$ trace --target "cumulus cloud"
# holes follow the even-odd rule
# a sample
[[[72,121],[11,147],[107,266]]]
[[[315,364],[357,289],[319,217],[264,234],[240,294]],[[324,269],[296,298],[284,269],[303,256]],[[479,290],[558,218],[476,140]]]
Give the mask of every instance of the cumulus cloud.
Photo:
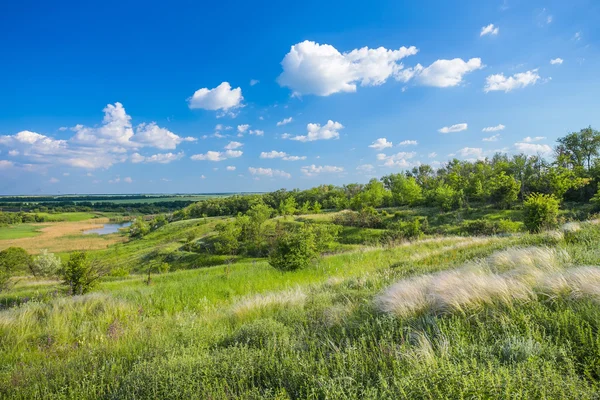
[[[480,36],[491,35],[496,35],[499,33],[499,29],[500,28],[496,27],[493,23],[481,28]]]
[[[318,175],[322,173],[337,173],[345,171],[343,167],[326,165],[322,166],[317,166],[314,164],[302,167],[301,170],[302,173],[307,176],[313,176]]]
[[[501,131],[505,129],[505,126],[501,124],[497,124],[499,125],[488,127],[486,127],[482,129],[482,132],[492,132]]]
[[[255,176],[278,177],[282,177],[287,179],[291,178],[291,174],[287,173],[287,172],[275,169],[269,168],[253,167],[249,167],[248,169],[251,174]]]
[[[526,87],[530,85],[535,85],[540,78],[537,68],[526,72],[514,74],[513,76],[507,77],[502,74],[497,74],[491,75],[486,78],[486,83],[484,89],[485,93],[492,91],[500,91],[509,92],[515,89]]]
[[[445,134],[448,133],[453,133],[463,131],[468,129],[468,124],[466,123],[458,123],[460,124],[456,124],[449,126],[444,127],[439,129],[438,132]]]
[[[236,167],[234,166],[227,166],[226,169],[228,171],[235,171],[236,169]]]
[[[377,154],[377,161],[384,161],[383,166],[390,167],[395,167],[406,168],[414,165],[409,161],[416,156],[416,152],[400,152],[392,155],[388,155],[381,153]]]
[[[374,170],[374,166],[370,164],[364,164],[357,166],[356,170],[357,170],[364,173],[368,173],[373,171]]]
[[[530,143],[539,141],[544,140],[547,138],[545,137],[540,136],[532,137],[528,137],[530,136],[523,138],[522,142],[526,143]]]
[[[265,159],[272,159],[279,158],[286,161],[295,161],[304,160],[308,157],[304,156],[292,156],[284,152],[277,151],[273,150],[274,151],[266,152],[261,152],[260,157],[260,158]]]
[[[143,145],[165,150],[170,149],[174,149],[181,143],[185,141],[191,142],[197,140],[192,137],[187,137],[183,138],[164,128],[159,127],[153,122],[147,124],[143,123],[137,126],[135,135],[133,137],[133,141]]]
[[[523,153],[527,155],[538,155],[536,154],[546,155],[551,154],[553,150],[549,145],[543,144],[539,144],[523,142],[518,142],[513,145],[517,151]]]
[[[188,100],[189,109],[201,109],[217,111],[217,110],[226,111],[241,107],[243,98],[241,88],[232,88],[228,82],[223,82],[215,88],[211,89],[206,88],[202,88],[196,91]]]
[[[480,58],[472,58],[465,62],[465,61],[459,58],[448,60],[442,59],[436,61],[426,68],[419,64],[412,68],[407,69],[398,74],[397,79],[401,81],[407,82],[412,79],[415,79],[417,83],[426,86],[438,87],[443,88],[456,86],[462,83],[464,75],[484,67]]]
[[[281,121],[277,122],[276,126],[282,126],[291,123],[293,120],[293,118],[291,117],[287,118],[285,118]]]
[[[14,166],[14,164],[12,161],[6,160],[0,160],[0,169],[6,169],[10,168]]]
[[[243,146],[243,144],[239,142],[235,141],[230,141],[224,148],[227,150],[234,150],[239,148]]]
[[[285,139],[287,138],[298,141],[305,142],[320,140],[339,139],[339,131],[345,127],[340,123],[329,120],[326,125],[322,126],[317,123],[311,123],[307,124],[307,135],[302,135],[292,136],[288,134],[283,134],[281,137]]]
[[[133,153],[130,158],[132,163],[155,163],[166,164],[180,159],[184,157],[184,152],[174,153],[168,152],[170,153],[162,153],[156,154],[149,156],[144,156],[138,153]]]
[[[477,148],[465,147],[457,151],[457,154],[463,157],[474,157],[478,159],[483,158],[483,149],[481,148]]]
[[[260,136],[264,136],[264,131],[262,130],[249,130],[249,134],[252,135]]]
[[[132,183],[133,181],[131,177],[126,177],[122,180],[126,183]]]
[[[242,124],[237,126],[237,131],[240,133],[244,133],[249,129],[250,125],[246,124]]]
[[[399,143],[398,146],[403,146],[418,145],[418,142],[415,140],[406,140]]]
[[[49,183],[53,184],[56,183],[60,182],[59,179],[55,178],[56,177],[52,177],[49,181]]]
[[[496,134],[489,137],[483,138],[482,140],[486,142],[494,142],[499,140],[500,136],[500,134]]]
[[[393,143],[392,142],[388,142],[386,138],[379,138],[373,142],[369,147],[377,150],[380,151],[386,148],[392,147]]]
[[[551,65],[559,65],[563,63],[565,61],[561,58],[554,58],[556,59],[551,59],[550,62]]]
[[[191,156],[191,159],[197,161],[214,161],[212,162],[222,161],[227,159],[239,157],[243,155],[243,151],[233,150],[228,150],[224,152],[214,151],[209,151],[203,154],[198,154]]]
[[[9,156],[17,156],[21,153],[17,150],[11,150],[8,152]]]
[[[342,53],[332,46],[327,44],[322,45],[308,40],[292,46],[288,54],[287,53],[281,63],[283,71],[276,81],[282,86],[290,88],[295,95],[310,94],[325,96],[341,92],[355,92],[358,86],[376,86],[385,83],[390,77],[398,74],[405,66],[399,61],[418,52],[416,47],[401,47],[397,50],[390,50],[383,47],[372,49],[365,47]]]

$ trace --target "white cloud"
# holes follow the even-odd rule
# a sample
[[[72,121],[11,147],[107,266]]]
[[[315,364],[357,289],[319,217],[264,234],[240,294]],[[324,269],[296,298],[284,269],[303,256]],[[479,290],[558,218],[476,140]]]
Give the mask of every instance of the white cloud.
[[[244,133],[249,129],[250,125],[247,124],[237,125],[237,131],[240,133]]]
[[[250,86],[253,86],[259,83],[260,81],[255,79],[251,79],[250,82]]]
[[[578,41],[580,40],[582,36],[582,32],[580,31],[579,31],[575,33],[573,37],[573,40]]]
[[[377,150],[380,151],[386,148],[392,147],[393,146],[392,142],[388,142],[386,138],[378,138],[377,140],[372,143],[372,144],[368,146]]]
[[[196,139],[192,137],[183,138],[164,128],[159,127],[153,122],[147,124],[143,123],[137,126],[135,135],[133,137],[133,141],[143,145],[145,145],[165,150],[171,149],[175,149],[178,145],[184,141],[196,141]]]
[[[324,165],[326,166],[317,166],[313,164],[309,166],[305,166],[301,168],[302,173],[308,176],[314,176],[323,173],[336,173],[343,172],[344,168],[343,167]]]
[[[126,177],[122,180],[126,183],[132,183],[133,181],[131,177]]]
[[[248,169],[251,174],[255,176],[279,177],[287,178],[287,179],[291,178],[291,174],[287,173],[287,172],[275,169],[258,167],[258,168],[253,167],[249,167]]]
[[[70,173],[66,172],[62,174],[64,175],[62,176],[70,176]]]
[[[428,158],[435,158],[437,157],[437,153],[436,152],[432,152],[428,154]]]
[[[466,123],[458,123],[460,124],[455,124],[451,126],[447,126],[439,129],[438,132],[446,134],[447,133],[453,133],[463,131],[468,129],[468,124]]]
[[[282,158],[288,155],[284,152],[280,152],[273,150],[274,151],[266,152],[261,152],[260,157],[261,158],[265,159]]]
[[[553,150],[549,145],[542,144],[538,144],[522,142],[518,142],[514,144],[516,150],[522,153],[529,155],[534,155],[538,154],[547,155],[551,154]]]
[[[534,85],[540,78],[537,68],[526,72],[514,74],[513,76],[505,77],[503,73],[491,75],[486,78],[486,83],[484,90],[486,93],[492,91],[503,91],[508,92],[519,88],[523,88],[530,85]]]
[[[412,163],[408,161],[416,156],[416,152],[400,152],[389,156],[385,154],[381,153],[377,154],[377,160],[384,161],[383,166],[390,167],[396,167],[405,168],[409,167],[413,165]]]
[[[497,35],[499,32],[499,28],[494,26],[494,24],[490,24],[481,28],[480,36],[489,35]]]
[[[425,69],[421,64],[417,64],[414,68],[410,68],[403,71],[396,77],[399,81],[407,82],[413,78],[421,85],[443,88],[457,86],[462,82],[464,75],[484,67],[480,58],[471,58],[466,62],[459,58],[449,60],[437,60]]]
[[[320,140],[339,139],[339,131],[345,127],[340,123],[329,120],[326,125],[322,126],[316,123],[311,123],[307,124],[307,135],[300,135],[292,137],[288,134],[284,134],[280,137],[298,141],[305,142]]]
[[[249,134],[252,135],[260,136],[264,136],[264,131],[262,130],[249,130]]]
[[[477,148],[465,147],[457,151],[457,154],[463,157],[470,157],[483,158],[483,149],[481,148]]]
[[[361,164],[363,165],[359,165],[356,169],[357,170],[364,173],[368,173],[373,171],[374,170],[374,166],[370,164]]]
[[[170,153],[155,154],[150,156],[144,156],[137,153],[133,153],[130,158],[132,163],[155,163],[166,164],[183,158],[184,154],[183,152],[175,153],[168,152]]]
[[[205,178],[206,180],[206,176],[205,175],[201,175],[200,178],[204,180]]]
[[[547,138],[545,137],[540,136],[534,137],[530,137],[528,136],[521,141],[525,143],[530,143],[539,141],[544,140]]]
[[[230,141],[224,148],[227,150],[234,150],[239,148],[243,146],[243,144],[239,142],[235,141]]]
[[[236,158],[242,156],[243,152],[236,150],[228,150],[224,152],[214,151],[209,151],[204,154],[198,154],[191,156],[191,159],[197,161],[215,161],[213,162],[222,161],[231,158]]]
[[[4,169],[13,167],[14,165],[15,164],[11,161],[7,160],[0,160],[0,169]]]
[[[216,111],[217,110],[228,111],[242,106],[241,102],[243,99],[241,88],[232,89],[230,84],[227,82],[223,82],[214,89],[202,88],[196,91],[191,98],[188,99],[188,104],[190,109],[203,109]]]
[[[291,123],[293,121],[293,117],[288,117],[290,118],[285,118],[281,121],[277,122],[276,126],[282,126]]]
[[[228,171],[235,171],[236,169],[236,167],[234,166],[227,166],[226,169]]]
[[[321,45],[309,40],[293,45],[282,61],[283,73],[276,79],[280,85],[292,89],[295,95],[310,94],[325,96],[341,92],[355,92],[358,84],[362,86],[376,86],[385,83],[389,77],[397,75],[404,67],[400,60],[408,56],[415,55],[418,51],[414,46],[408,47],[402,47],[397,50],[391,50],[381,47],[374,49],[366,47],[342,53],[332,46],[327,44]]]
[[[296,161],[305,160],[308,158],[305,156],[288,156],[281,158],[285,161]]]
[[[486,127],[482,129],[482,132],[493,132],[500,131],[505,129],[505,126],[501,124],[497,124],[499,125],[488,127]]]
[[[557,64],[559,65],[563,63],[565,61],[561,58],[554,58],[556,59],[551,59],[550,62],[551,65],[557,65]]]
[[[15,150],[11,150],[8,152],[9,156],[17,156],[21,153],[19,151]]]
[[[403,146],[418,145],[418,142],[415,140],[406,140],[399,143],[398,146]]]
[[[54,177],[52,177],[51,179],[50,177],[49,183],[53,184],[56,183],[60,182],[59,179],[58,179]]]
[[[489,137],[488,137],[481,139],[486,142],[493,142],[498,141],[501,135],[500,134],[496,134]]]

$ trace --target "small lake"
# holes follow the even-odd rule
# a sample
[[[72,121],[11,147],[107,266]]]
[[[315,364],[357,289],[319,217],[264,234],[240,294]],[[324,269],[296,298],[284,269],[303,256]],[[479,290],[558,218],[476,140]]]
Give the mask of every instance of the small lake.
[[[105,235],[115,233],[117,233],[120,228],[126,227],[130,226],[132,222],[125,222],[123,223],[109,223],[105,224],[102,228],[93,229],[84,231],[83,234],[92,234]]]

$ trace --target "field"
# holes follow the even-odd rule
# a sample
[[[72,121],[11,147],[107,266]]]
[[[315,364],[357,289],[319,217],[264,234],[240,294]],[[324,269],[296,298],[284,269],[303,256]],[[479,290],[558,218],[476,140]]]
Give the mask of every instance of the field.
[[[89,219],[95,214],[77,213],[71,213],[75,215],[66,217],[68,222],[56,222],[33,224],[10,225],[6,227],[0,227],[0,251],[12,246],[21,247],[33,254],[37,254],[43,249],[58,253],[76,250],[90,250],[103,249],[111,245],[125,240],[120,234],[102,235],[84,235],[83,231],[102,227],[104,223],[109,223],[109,218],[97,218]]]
[[[223,265],[224,259],[186,251],[184,243],[211,235],[220,218],[201,218],[170,223],[144,237],[90,252],[93,256],[136,273],[106,279],[90,294],[66,298],[58,281],[22,278],[10,293],[0,296],[0,304],[13,305],[0,315],[0,396],[10,398],[176,398],[328,398],[594,398],[598,390],[600,343],[594,337],[600,326],[599,295],[600,269],[580,266],[600,265],[600,226],[589,223],[570,224],[564,231],[484,237],[443,235],[388,246],[356,244],[378,235],[376,230],[345,228],[342,234],[348,244],[342,244],[337,253],[321,258],[309,268],[291,272],[276,271],[263,259],[238,258],[234,263]],[[143,273],[148,260],[160,253],[173,254],[172,268],[179,271],[153,275],[149,286]],[[104,220],[52,224],[72,231]],[[329,220],[336,214],[318,214],[295,219]],[[483,215],[492,218],[497,213],[491,210]]]

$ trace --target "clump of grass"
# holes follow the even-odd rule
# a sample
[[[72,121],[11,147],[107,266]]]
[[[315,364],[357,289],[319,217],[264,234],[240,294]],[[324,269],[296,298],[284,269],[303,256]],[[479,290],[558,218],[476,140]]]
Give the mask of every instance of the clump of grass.
[[[294,289],[276,292],[264,293],[246,297],[237,302],[231,307],[231,311],[234,316],[241,318],[252,313],[258,313],[274,307],[279,307],[300,306],[305,302],[307,295],[298,287]]]

